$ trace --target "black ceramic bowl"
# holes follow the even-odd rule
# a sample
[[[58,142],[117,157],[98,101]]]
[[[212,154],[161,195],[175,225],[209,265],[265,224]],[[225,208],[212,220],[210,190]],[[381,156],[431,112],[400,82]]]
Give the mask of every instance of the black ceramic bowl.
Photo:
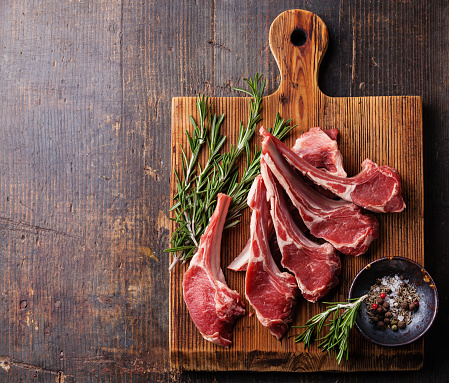
[[[362,307],[356,319],[356,326],[363,336],[376,344],[383,346],[399,346],[411,343],[418,339],[429,329],[433,322],[437,313],[438,307],[438,296],[436,287],[432,279],[422,266],[411,260],[401,257],[395,257],[393,258],[382,258],[374,261],[369,264],[360,271],[355,278],[350,288],[349,294],[349,298],[357,298],[362,296],[368,292],[377,279],[386,276],[402,275],[415,283],[417,292],[420,297],[419,309],[413,313],[412,322],[406,329],[394,332],[390,329],[379,330],[369,321],[369,317],[366,311],[366,303],[362,302]]]

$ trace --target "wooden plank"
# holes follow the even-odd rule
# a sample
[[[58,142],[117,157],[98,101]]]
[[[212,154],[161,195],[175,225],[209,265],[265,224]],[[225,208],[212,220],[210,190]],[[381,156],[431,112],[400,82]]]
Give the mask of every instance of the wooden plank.
[[[281,70],[281,83],[278,90],[264,99],[263,125],[272,126],[277,110],[284,117],[291,117],[298,126],[296,133],[285,141],[292,146],[296,135],[312,126],[340,129],[340,145],[348,173],[353,174],[359,171],[360,163],[368,157],[380,164],[388,164],[398,169],[402,179],[407,209],[403,214],[378,215],[380,225],[379,238],[371,247],[368,253],[358,258],[342,257],[342,272],[339,288],[328,297],[334,300],[345,300],[351,280],[360,269],[371,260],[384,256],[402,255],[423,264],[424,260],[423,224],[422,131],[422,107],[420,97],[373,97],[335,98],[324,95],[318,87],[318,68],[327,46],[327,29],[319,18],[308,12],[290,11],[282,14],[274,21],[270,31],[270,46]],[[281,343],[274,339],[255,317],[245,316],[236,323],[232,348],[226,350],[203,340],[190,318],[182,298],[182,279],[186,265],[172,272],[170,286],[170,354],[172,367],[197,370],[309,371],[336,371],[403,370],[420,368],[423,360],[423,342],[419,341],[401,349],[384,349],[374,346],[357,334],[352,341],[351,348],[358,357],[340,365],[332,358],[313,347],[307,351],[293,342],[294,329]],[[175,169],[180,169],[180,153],[178,144],[187,147],[184,131],[190,128],[189,116],[198,117],[195,107],[195,98],[174,98],[172,102],[172,164]],[[238,122],[247,118],[247,100],[240,98],[213,98],[216,113],[226,112],[226,119],[223,129],[230,142],[235,142]],[[249,215],[246,211],[240,227],[225,234],[222,258],[224,268],[238,254],[249,235],[248,229]],[[298,307],[295,324],[300,325],[320,310],[320,305],[303,302]],[[230,287],[244,294],[244,274],[224,271]],[[290,42],[290,35],[295,28],[302,28],[310,38],[302,47],[294,47]],[[173,180],[171,196],[175,194],[175,184]]]

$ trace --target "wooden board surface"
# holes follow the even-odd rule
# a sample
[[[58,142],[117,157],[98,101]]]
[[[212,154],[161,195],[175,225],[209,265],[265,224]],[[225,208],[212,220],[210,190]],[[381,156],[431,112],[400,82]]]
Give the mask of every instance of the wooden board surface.
[[[273,23],[270,30],[270,47],[281,71],[281,82],[279,90],[264,98],[262,125],[272,126],[277,112],[284,118],[292,117],[298,128],[284,141],[291,146],[297,136],[315,125],[325,129],[336,128],[340,131],[339,145],[348,175],[357,174],[363,160],[368,157],[380,165],[387,164],[397,169],[402,178],[403,194],[408,209],[399,214],[377,214],[380,225],[378,238],[366,254],[357,258],[342,256],[342,270],[339,286],[326,298],[330,300],[345,300],[353,277],[368,262],[383,256],[405,256],[424,265],[424,245],[422,129],[422,107],[420,98],[407,96],[385,97],[328,97],[318,88],[318,69],[328,44],[328,31],[322,20],[313,14],[305,11],[292,10],[282,13]],[[293,340],[300,330],[292,329],[280,343],[253,317],[246,315],[237,321],[233,335],[233,344],[227,351],[202,339],[190,318],[182,297],[182,280],[187,264],[175,268],[170,277],[170,362],[175,369],[198,370],[309,371],[337,370],[342,371],[387,370],[408,370],[421,368],[423,361],[423,340],[397,349],[380,348],[371,344],[354,331],[350,346],[352,358],[339,366],[333,358],[312,347],[306,351]],[[172,167],[180,170],[180,145],[187,147],[184,131],[192,129],[188,116],[198,118],[194,97],[179,97],[172,100]],[[222,249],[222,264],[229,286],[244,295],[244,273],[236,273],[224,269],[244,246],[249,234],[249,213],[247,210],[239,227],[225,233]],[[248,111],[247,98],[213,98],[214,111],[226,114],[223,130],[228,137],[228,143],[235,143],[239,121],[246,121]],[[324,307],[320,304],[311,304],[302,299],[298,305],[294,325],[300,325]],[[304,30],[308,38],[305,44],[299,47],[292,45],[290,38],[292,31],[298,28]],[[171,193],[173,197],[175,185],[172,177]],[[247,312],[253,311],[246,301]]]

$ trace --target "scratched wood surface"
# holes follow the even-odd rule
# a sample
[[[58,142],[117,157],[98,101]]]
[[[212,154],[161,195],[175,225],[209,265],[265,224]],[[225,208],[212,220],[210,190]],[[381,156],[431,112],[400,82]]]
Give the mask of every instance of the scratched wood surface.
[[[449,15],[448,2],[343,0],[227,1],[138,0],[13,0],[0,2],[0,197],[0,382],[211,382],[374,382],[382,381],[439,382],[449,381],[449,356],[444,347],[449,342],[448,311],[449,281],[447,277],[449,193],[448,98]],[[439,285],[441,308],[433,329],[426,335],[424,369],[412,372],[327,374],[233,373],[177,372],[170,370],[168,347],[168,258],[161,253],[168,244],[168,217],[171,165],[170,133],[171,99],[175,96],[194,96],[201,92],[217,96],[237,96],[230,87],[243,85],[241,79],[258,71],[264,73],[268,81],[267,95],[273,93],[280,84],[279,70],[267,44],[270,24],[280,12],[300,7],[318,14],[329,28],[329,47],[321,66],[319,82],[322,91],[329,96],[389,96],[412,95],[423,96],[426,267]]]
[[[283,13],[274,20],[269,33],[269,44],[281,72],[281,81],[278,89],[264,99],[262,125],[273,126],[277,111],[284,118],[292,118],[298,129],[284,141],[292,147],[299,132],[307,131],[309,127],[319,126],[325,129],[337,128],[340,134],[339,145],[348,174],[355,175],[360,169],[360,164],[367,157],[379,164],[393,166],[400,174],[407,208],[402,214],[379,214],[379,236],[365,255],[355,258],[342,255],[342,268],[339,285],[326,300],[345,301],[352,280],[360,269],[373,260],[381,257],[404,256],[424,265],[424,207],[422,139],[422,106],[420,97],[405,96],[387,97],[328,97],[318,88],[318,69],[328,44],[328,31],[323,21],[313,13],[302,10],[291,10]],[[173,368],[192,370],[234,370],[311,372],[320,371],[414,370],[422,368],[424,347],[422,340],[399,349],[374,346],[359,334],[352,336],[350,347],[353,356],[349,361],[339,365],[333,357],[314,347],[304,350],[303,345],[294,343],[294,337],[302,331],[292,329],[280,343],[261,325],[256,316],[245,316],[237,321],[233,334],[233,345],[227,350],[204,340],[191,319],[182,297],[182,280],[187,264],[171,273],[170,294],[170,360]],[[182,172],[180,143],[183,148],[189,148],[185,132],[194,130],[188,117],[193,116],[198,120],[195,97],[173,98],[172,109],[172,163],[178,174]],[[226,113],[222,134],[228,136],[228,144],[237,142],[239,122],[246,119],[249,101],[236,98],[213,98],[213,103],[216,114]],[[249,236],[249,210],[240,225],[225,235],[222,248],[222,268],[226,268],[244,247]],[[323,310],[323,306],[299,299],[292,326],[301,326],[312,316]],[[244,296],[246,274],[225,270],[225,276],[229,286]],[[296,47],[293,31],[303,30],[305,43]],[[176,179],[172,177],[172,197],[176,194]],[[254,311],[246,301],[247,313]]]

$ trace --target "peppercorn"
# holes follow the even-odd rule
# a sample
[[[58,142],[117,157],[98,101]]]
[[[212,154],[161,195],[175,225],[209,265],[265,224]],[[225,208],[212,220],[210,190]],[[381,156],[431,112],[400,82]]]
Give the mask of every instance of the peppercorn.
[[[395,319],[391,320],[391,322],[392,325],[397,325],[398,323],[399,322]]]
[[[386,317],[386,319],[385,317],[383,321],[386,325],[390,323],[390,319]]]
[[[381,293],[380,295],[381,296],[379,297],[384,299],[386,296],[386,294],[385,293]]]
[[[379,321],[383,321],[384,320],[384,316],[382,315],[377,315],[377,317]]]
[[[409,304],[405,301],[404,300],[401,304],[401,308],[403,309],[407,309],[409,308]]]
[[[392,325],[391,328],[393,331],[397,331],[398,330],[398,326],[396,325]]]
[[[380,320],[378,318],[374,316],[375,317],[371,317],[370,319],[372,323],[376,323]]]
[[[400,321],[398,322],[398,326],[400,329],[404,329],[406,327],[406,323],[404,321]]]
[[[416,311],[417,307],[415,304],[416,303],[410,303],[408,307],[410,311]]]
[[[375,302],[373,305],[372,303],[372,309],[375,310],[379,307],[378,306]]]
[[[393,305],[395,308],[399,307],[399,304],[396,302],[395,301]]]
[[[380,329],[384,329],[385,327],[385,326],[384,322],[380,321],[377,323],[377,328]]]
[[[378,305],[382,305],[384,302],[384,300],[382,298],[378,297],[377,299],[376,297],[376,302]]]
[[[385,312],[385,318],[392,318],[393,314],[391,312],[387,312],[386,314]]]
[[[383,312],[384,312],[382,307],[378,307],[376,310],[377,314],[383,314]]]
[[[383,306],[385,309],[389,309],[390,307],[390,303],[389,302],[385,302],[384,301]]]

